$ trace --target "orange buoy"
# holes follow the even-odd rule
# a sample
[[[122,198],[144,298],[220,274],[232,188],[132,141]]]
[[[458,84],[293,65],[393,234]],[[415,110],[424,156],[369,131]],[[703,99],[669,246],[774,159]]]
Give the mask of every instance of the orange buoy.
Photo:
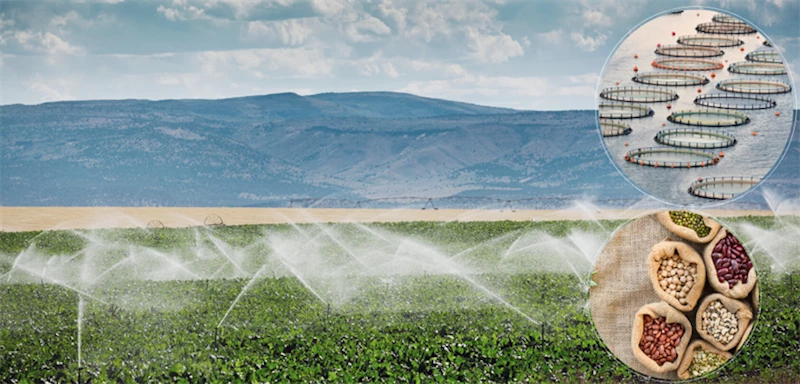
[[[658,162],[656,161],[654,165],[654,167],[658,167]]]
[[[671,164],[671,168],[675,169],[673,168],[675,168],[674,162]]]
[[[666,107],[667,109],[671,109],[671,104],[668,103]]]
[[[634,54],[634,58],[637,59],[638,59],[638,54]]]
[[[625,142],[624,144],[626,147],[629,146],[629,142]]]
[[[697,93],[701,93],[702,91],[702,89],[700,88],[698,88]]]
[[[752,135],[755,136],[757,135],[757,132],[756,131],[752,131]]]
[[[714,164],[718,163],[720,160],[720,158],[719,157],[715,157],[714,162]]]
[[[715,78],[716,77],[715,73],[712,72],[710,76],[711,78]]]
[[[657,48],[660,48],[661,46],[661,45],[659,42],[657,45]]]
[[[617,81],[616,80],[615,85],[619,85],[619,81]]]
[[[662,127],[666,126],[666,123],[662,123]]]
[[[636,66],[634,66],[633,70],[635,71],[633,72],[638,72],[638,67]]]
[[[703,181],[703,178],[702,177],[698,177],[697,181]]]
[[[746,50],[744,49],[746,48],[742,47],[741,46],[740,51],[744,52]]]
[[[775,116],[780,116],[780,112],[778,111],[776,111],[775,114]]]
[[[725,156],[724,154],[725,153],[721,151],[720,153],[719,151],[719,157],[721,158]]]
[[[676,32],[674,31],[672,31],[672,36],[675,36],[676,34]]]
[[[691,168],[691,164],[689,163],[687,163],[687,168]]]
[[[760,36],[757,35],[756,38],[759,39],[760,39]]]
[[[701,165],[701,167],[705,167],[706,163],[704,162],[702,162]]]

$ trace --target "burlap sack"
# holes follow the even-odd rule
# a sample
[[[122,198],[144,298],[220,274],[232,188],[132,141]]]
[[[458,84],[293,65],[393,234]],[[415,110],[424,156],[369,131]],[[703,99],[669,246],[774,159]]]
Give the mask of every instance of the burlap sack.
[[[737,350],[741,349],[744,344],[752,331],[753,326],[754,322],[751,321],[749,325],[748,325],[739,342],[736,347],[736,351]]]
[[[669,214],[670,211],[663,211],[655,214],[659,222],[670,231],[684,239],[698,243],[706,243],[712,240],[720,229],[721,225],[715,221],[703,215],[703,222],[711,229],[708,235],[704,237],[699,237],[695,230],[690,228],[679,225],[673,222]]]
[[[721,356],[728,360],[732,358],[732,354],[726,351],[723,351],[702,340],[694,340],[689,345],[686,350],[678,368],[677,373],[678,377],[684,380],[692,378],[689,368],[694,359],[694,353],[698,350],[703,350],[707,352],[716,354]]]
[[[635,313],[631,344],[635,358],[650,370],[659,373],[673,371],[677,369],[692,336],[692,326],[689,320],[680,312],[665,302],[664,301],[644,305]],[[677,323],[681,324],[684,328],[684,333],[681,337],[679,345],[675,348],[677,356],[674,362],[666,362],[660,366],[643,352],[639,347],[639,343],[643,335],[644,323],[643,316],[648,315],[653,318],[666,317],[666,324]]]
[[[697,303],[702,293],[704,287],[706,276],[705,268],[702,257],[693,249],[688,245],[682,242],[672,241],[668,238],[653,247],[648,258],[648,271],[650,280],[654,290],[659,297],[667,303],[681,311],[686,312],[691,311]],[[686,303],[682,304],[679,299],[669,294],[660,286],[659,273],[659,267],[662,259],[672,257],[676,253],[686,263],[693,264],[697,267],[693,285],[685,297]]]
[[[713,293],[704,298],[698,307],[696,315],[696,327],[697,333],[714,347],[724,351],[730,350],[738,345],[748,326],[753,316],[748,303],[730,298],[718,293]],[[736,316],[738,330],[732,339],[728,343],[724,344],[717,340],[703,328],[702,324],[703,318],[703,314],[709,304],[719,300],[725,308]]]
[[[706,247],[704,251],[704,259],[706,266],[708,284],[716,291],[728,297],[736,299],[745,298],[753,289],[756,285],[756,272],[755,265],[748,273],[748,281],[746,284],[739,281],[730,289],[727,282],[720,282],[717,276],[717,269],[714,264],[712,257],[713,250],[717,243],[727,236],[727,232],[724,228],[719,230],[715,237]],[[745,250],[749,257],[750,253]]]

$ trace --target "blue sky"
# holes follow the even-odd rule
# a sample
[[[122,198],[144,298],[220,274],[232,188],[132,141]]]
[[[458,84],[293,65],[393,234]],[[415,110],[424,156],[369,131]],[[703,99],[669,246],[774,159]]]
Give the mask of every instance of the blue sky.
[[[2,76],[0,104],[24,103],[31,104],[57,100],[122,99],[220,98],[281,92],[312,93],[381,90],[407,92],[425,96],[520,109],[594,109],[597,78],[614,46],[631,28],[652,15],[675,7],[701,5],[725,9],[752,21],[783,50],[795,75],[800,67],[800,0],[661,0],[597,0],[477,1],[375,0],[371,1],[309,0],[19,1],[0,1],[0,69]]]

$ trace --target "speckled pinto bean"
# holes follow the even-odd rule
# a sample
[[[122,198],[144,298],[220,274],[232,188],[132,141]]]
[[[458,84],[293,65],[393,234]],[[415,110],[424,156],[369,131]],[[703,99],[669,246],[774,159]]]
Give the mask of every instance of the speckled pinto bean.
[[[728,233],[726,237],[719,241],[715,246],[712,255],[712,259],[717,273],[717,277],[720,283],[728,283],[729,288],[733,288],[740,281],[745,285],[748,281],[748,274],[753,265],[743,246],[732,234]]]
[[[660,366],[667,362],[674,362],[677,358],[677,352],[676,348],[680,343],[681,338],[684,332],[684,328],[681,324],[674,323],[666,324],[666,317],[653,318],[648,315],[643,315],[643,334],[638,347],[649,357]]]

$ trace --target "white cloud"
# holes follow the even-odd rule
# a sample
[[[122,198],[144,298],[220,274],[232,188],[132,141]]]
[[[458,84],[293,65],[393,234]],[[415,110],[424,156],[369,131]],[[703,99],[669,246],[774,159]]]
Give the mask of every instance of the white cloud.
[[[572,32],[570,35],[571,40],[574,42],[579,49],[589,52],[593,51],[604,44],[608,36],[605,34],[595,31],[590,35],[585,35],[581,33],[577,32]]]
[[[345,21],[341,23],[343,31],[348,38],[350,40],[354,42],[367,42],[374,41],[377,35],[387,35],[391,33],[391,29],[380,20],[370,15],[363,15],[356,20],[351,22]]]
[[[58,79],[55,81],[45,81],[40,78],[27,83],[27,87],[38,96],[39,102],[57,101],[66,100],[72,100],[73,98],[71,94],[65,88],[65,81]],[[60,89],[56,89],[56,85],[61,85]]]
[[[26,50],[34,52],[43,53],[48,55],[69,54],[81,54],[85,50],[81,47],[73,46],[51,32],[42,32],[18,31],[14,33],[14,37]]]
[[[168,21],[177,21],[205,19],[212,19],[205,14],[205,10],[192,5],[187,5],[186,2],[175,1],[173,5],[178,7],[173,8],[169,8],[159,5],[156,9],[158,13],[163,15]]]
[[[583,19],[587,25],[596,26],[609,26],[613,23],[611,18],[607,14],[602,11],[595,9],[585,9],[582,14]]]
[[[472,50],[476,59],[481,62],[498,63],[504,62],[513,57],[524,55],[524,50],[520,44],[509,36],[504,34],[496,35],[485,35],[473,29],[468,29],[467,34],[469,41],[468,45]]]
[[[302,77],[316,77],[329,75],[333,67],[333,60],[326,58],[321,50],[310,48],[282,48],[280,49],[254,49],[223,51],[207,51],[198,53],[197,58],[201,64],[204,72],[211,74],[216,72],[221,67],[231,66],[247,72],[258,78],[265,77],[264,72],[268,72],[272,75],[277,76]],[[233,71],[233,68],[225,68],[224,71]]]
[[[247,28],[248,36],[261,38],[264,37],[276,38],[286,45],[300,45],[306,42],[312,34],[313,30],[311,26],[313,20],[307,20],[290,19],[281,21],[259,21],[249,22]]]
[[[555,29],[557,30],[552,30],[548,32],[540,33],[536,34],[538,38],[543,40],[550,44],[562,44],[564,40],[564,31],[561,29]]]

